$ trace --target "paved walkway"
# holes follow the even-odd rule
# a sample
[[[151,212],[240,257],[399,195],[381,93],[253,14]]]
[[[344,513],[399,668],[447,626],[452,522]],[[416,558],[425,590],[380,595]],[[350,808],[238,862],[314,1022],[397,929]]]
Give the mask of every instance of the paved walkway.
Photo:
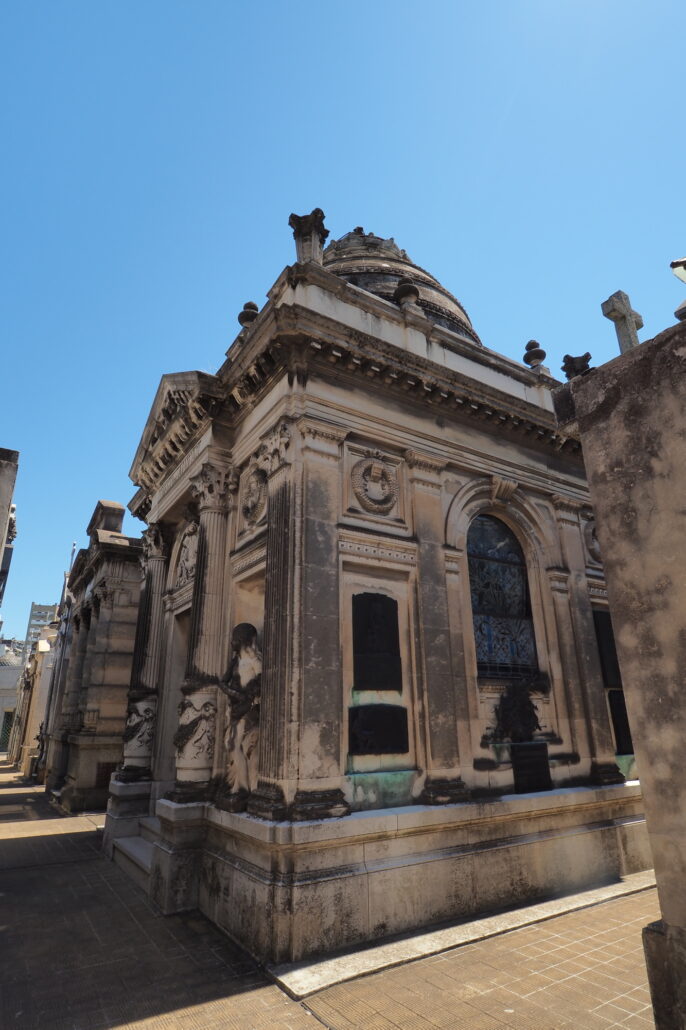
[[[481,1030],[608,1030],[611,1026],[642,1030],[653,1026],[641,945],[641,927],[658,916],[655,890],[646,890],[319,991],[300,1003],[287,995],[247,956],[198,913],[162,918],[141,891],[99,853],[101,816],[61,817],[48,806],[42,789],[24,785],[12,771],[0,765],[0,1026],[9,1030],[258,1030],[427,1030],[434,1028]]]

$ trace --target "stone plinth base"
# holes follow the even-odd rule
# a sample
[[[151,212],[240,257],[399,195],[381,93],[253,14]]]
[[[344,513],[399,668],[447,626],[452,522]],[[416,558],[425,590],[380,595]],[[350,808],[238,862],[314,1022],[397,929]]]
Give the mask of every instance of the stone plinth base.
[[[120,735],[108,735],[80,733],[68,737],[69,757],[67,774],[60,798],[60,804],[67,812],[96,811],[106,809],[108,802],[111,776],[121,761],[122,751],[122,740]]]
[[[206,809],[208,805],[204,803],[179,803],[163,798],[156,803],[156,813],[161,825],[160,839],[154,843],[150,880],[150,897],[165,915],[198,908],[198,892],[201,873],[201,848],[206,838]]]
[[[115,839],[137,835],[139,831],[139,819],[149,814],[151,790],[152,785],[150,781],[143,781],[128,783],[120,781],[113,777],[110,784],[110,795],[107,808],[103,840],[103,850],[111,859]]]
[[[645,927],[643,931],[643,942],[656,1026],[656,1030],[686,1030],[686,932],[683,928],[670,926],[661,920]]]
[[[415,806],[357,813],[338,819],[272,822],[243,813],[224,812],[213,805],[178,805],[163,799],[155,808],[163,827],[162,840],[156,844],[151,894],[165,913],[197,905],[201,911],[262,961],[290,962],[442,922],[584,889],[652,866],[642,812],[640,788],[635,784],[603,788],[578,788],[471,803]]]

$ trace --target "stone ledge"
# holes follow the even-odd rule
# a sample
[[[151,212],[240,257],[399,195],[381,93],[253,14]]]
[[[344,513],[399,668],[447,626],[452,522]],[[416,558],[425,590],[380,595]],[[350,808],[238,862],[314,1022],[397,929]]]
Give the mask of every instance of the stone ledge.
[[[357,812],[341,818],[295,822],[272,822],[256,818],[245,813],[222,812],[211,805],[175,805],[179,809],[204,808],[204,816],[209,824],[266,843],[281,845],[295,845],[330,841],[335,844],[355,838],[409,834],[441,828],[450,829],[477,822],[482,826],[489,822],[501,822],[529,815],[545,815],[557,813],[587,812],[590,819],[592,809],[610,802],[625,805],[641,798],[640,784],[633,782],[605,787],[584,787],[566,788],[526,795],[507,795],[495,800],[440,805],[421,805]],[[180,813],[173,817],[181,822],[185,817]],[[176,804],[165,800],[165,805]]]
[[[267,970],[278,984],[292,997],[299,999],[343,982],[478,941],[564,914],[654,887],[655,879],[653,870],[628,875],[616,883],[525,907],[427,932],[406,936],[399,940],[362,949],[350,950],[344,954],[312,962],[303,962],[266,966]]]

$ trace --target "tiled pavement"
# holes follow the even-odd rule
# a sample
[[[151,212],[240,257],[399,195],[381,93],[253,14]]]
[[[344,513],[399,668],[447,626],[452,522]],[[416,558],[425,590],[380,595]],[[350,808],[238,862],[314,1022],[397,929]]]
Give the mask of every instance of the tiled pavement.
[[[4,1030],[99,1030],[103,1028],[150,1030],[314,1030],[323,1026],[335,1030],[428,1030],[435,1027],[477,1030],[607,1030],[610,1026],[642,1030],[653,1026],[640,938],[641,927],[658,916],[655,890],[647,890],[329,988],[298,1002],[284,993],[246,956],[199,914],[161,917],[120,871],[99,855],[99,835],[92,817],[61,818],[47,806],[42,790],[23,786],[13,773],[0,770],[0,1027]]]

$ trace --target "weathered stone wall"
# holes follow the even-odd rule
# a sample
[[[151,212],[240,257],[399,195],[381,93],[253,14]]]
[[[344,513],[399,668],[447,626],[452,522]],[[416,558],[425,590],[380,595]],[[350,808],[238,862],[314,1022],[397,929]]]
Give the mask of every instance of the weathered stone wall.
[[[575,378],[567,389],[567,415],[576,418],[586,461],[630,721],[642,786],[663,920],[661,932],[649,935],[648,956],[659,1027],[684,1027],[686,1017],[686,780],[684,776],[684,749],[686,738],[686,702],[684,694],[684,669],[686,665],[686,552],[683,541],[686,509],[686,326],[678,325],[591,373]],[[668,968],[673,961],[671,984]]]

